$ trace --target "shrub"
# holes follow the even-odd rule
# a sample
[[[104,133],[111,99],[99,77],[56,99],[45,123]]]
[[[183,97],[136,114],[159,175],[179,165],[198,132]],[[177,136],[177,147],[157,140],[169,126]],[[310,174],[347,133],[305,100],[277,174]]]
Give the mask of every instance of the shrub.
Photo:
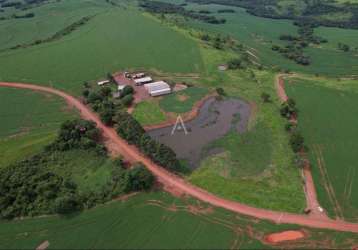
[[[154,178],[152,174],[141,164],[138,164],[130,169],[129,171],[128,169],[128,179],[130,190],[134,191],[149,190],[152,186],[154,182]]]
[[[129,106],[133,103],[134,99],[133,95],[131,94],[129,94],[125,96],[121,99],[123,105],[125,106]]]

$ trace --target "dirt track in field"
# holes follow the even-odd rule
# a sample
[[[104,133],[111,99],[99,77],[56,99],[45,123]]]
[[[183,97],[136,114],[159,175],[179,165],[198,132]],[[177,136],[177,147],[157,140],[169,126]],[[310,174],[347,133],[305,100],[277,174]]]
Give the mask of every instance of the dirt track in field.
[[[79,110],[82,118],[93,121],[97,124],[98,128],[102,131],[107,147],[110,147],[112,151],[116,151],[132,162],[142,162],[157,178],[163,185],[186,194],[213,205],[222,208],[245,215],[267,220],[280,224],[296,224],[310,227],[342,231],[346,231],[358,233],[358,224],[334,220],[327,218],[319,218],[312,216],[288,213],[255,208],[236,202],[224,199],[219,197],[193,185],[187,182],[183,179],[169,172],[153,162],[139,152],[137,148],[129,145],[121,138],[116,134],[115,130],[104,125],[100,120],[98,116],[76,98],[62,91],[47,87],[29,84],[19,83],[12,83],[0,82],[0,86],[27,89],[49,93],[62,97],[72,106]]]
[[[319,210],[320,205],[317,198],[317,195],[315,187],[314,182],[310,168],[310,164],[307,160],[304,169],[303,167],[302,173],[304,177],[304,188],[307,206],[307,208],[311,210],[311,214],[310,215],[317,218],[328,219],[327,215]],[[285,90],[284,83],[284,77],[287,76],[291,76],[293,75],[278,74],[276,77],[275,82],[277,94],[280,99],[282,102],[286,102],[288,99],[288,97]],[[294,122],[298,123],[297,122],[296,118],[294,118]]]

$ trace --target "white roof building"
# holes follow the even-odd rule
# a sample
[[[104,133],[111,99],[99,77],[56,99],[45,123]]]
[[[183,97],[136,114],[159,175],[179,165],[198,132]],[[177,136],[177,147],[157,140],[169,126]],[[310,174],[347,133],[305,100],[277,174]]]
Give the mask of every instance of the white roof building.
[[[101,86],[105,84],[110,83],[110,81],[109,80],[105,80],[104,81],[100,81],[97,83],[100,87]]]
[[[171,89],[168,83],[167,83],[163,81],[157,81],[159,82],[148,83],[150,84],[145,84],[144,86],[148,92],[151,96],[158,96],[166,94],[170,94],[171,93]]]
[[[134,81],[136,85],[142,85],[146,83],[149,83],[153,81],[151,77],[145,77],[143,78],[135,79]]]
[[[118,85],[118,91],[122,91],[126,86],[127,85]]]

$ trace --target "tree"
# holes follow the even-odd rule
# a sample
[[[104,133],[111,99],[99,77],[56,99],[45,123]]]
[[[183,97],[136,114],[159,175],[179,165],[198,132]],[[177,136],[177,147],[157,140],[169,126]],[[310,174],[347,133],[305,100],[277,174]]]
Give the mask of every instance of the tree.
[[[134,88],[132,86],[128,85],[124,87],[121,93],[121,98],[122,98],[130,94],[134,94]]]
[[[297,131],[294,131],[291,135],[290,140],[290,142],[289,140],[292,149],[295,153],[300,152],[302,150],[304,150],[304,139],[302,135]]]
[[[103,122],[107,125],[112,125],[113,121],[112,119],[114,115],[114,114],[113,110],[109,109],[105,109],[100,112],[100,117]]]
[[[237,58],[233,59],[231,59],[228,63],[228,68],[232,70],[234,70],[240,68],[240,67],[242,63],[241,59]]]
[[[207,42],[211,40],[211,38],[208,34],[204,33],[206,34],[202,34],[200,38],[202,41],[206,41]]]
[[[219,87],[220,88],[216,88],[216,92],[221,96],[226,96],[226,94],[223,88]]]
[[[152,174],[141,164],[138,164],[130,169],[128,172],[128,177],[130,189],[132,191],[134,191],[149,190],[152,186],[154,182],[154,178]]]
[[[292,118],[292,117],[297,115],[298,111],[297,107],[296,109],[296,104],[294,100],[290,98],[291,99],[289,99],[281,105],[281,107],[280,112],[282,116],[288,119]]]
[[[86,98],[88,98],[90,91],[88,89],[84,89],[86,90],[83,90],[82,95]]]
[[[125,95],[121,100],[123,104],[123,105],[128,106],[130,106],[134,100],[134,98],[132,94],[127,94],[129,95]]]
[[[56,199],[54,206],[54,212],[60,214],[69,214],[78,211],[81,207],[78,201],[78,197],[71,195],[65,195],[67,196],[60,197]]]
[[[269,94],[265,92],[264,91],[261,95],[261,99],[262,99],[264,103],[268,103],[271,102],[271,98],[270,94]]]
[[[110,87],[104,86],[106,87],[102,87],[99,92],[102,97],[105,98],[110,96],[112,92],[112,89]]]

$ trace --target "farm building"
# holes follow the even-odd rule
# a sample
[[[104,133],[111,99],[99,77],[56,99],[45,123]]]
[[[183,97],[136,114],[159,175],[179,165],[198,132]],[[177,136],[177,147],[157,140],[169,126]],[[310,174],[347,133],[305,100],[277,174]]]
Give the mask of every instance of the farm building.
[[[148,83],[150,84],[145,84],[144,86],[148,92],[151,96],[158,96],[167,94],[171,93],[171,89],[167,82],[161,81],[157,81],[159,82]]]
[[[118,90],[119,92],[123,91],[123,89],[127,86],[125,85],[118,85]]]
[[[145,77],[143,78],[135,79],[134,81],[137,86],[142,85],[147,83],[151,83],[153,81],[151,77]]]
[[[100,87],[101,86],[105,84],[110,83],[110,81],[109,80],[105,80],[104,81],[100,81],[97,83]]]

